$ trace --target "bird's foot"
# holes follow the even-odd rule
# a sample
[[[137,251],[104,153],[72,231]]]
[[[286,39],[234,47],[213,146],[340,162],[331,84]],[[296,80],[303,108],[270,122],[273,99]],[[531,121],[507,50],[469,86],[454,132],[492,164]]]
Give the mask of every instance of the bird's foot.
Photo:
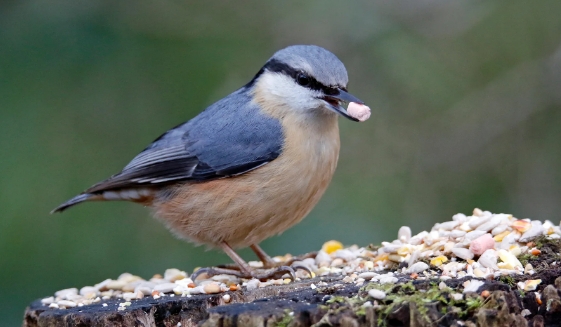
[[[292,266],[295,264],[302,264],[300,263],[306,259],[313,258],[315,258],[316,257],[318,253],[317,251],[315,251],[305,254],[299,256],[291,257],[287,260],[282,262],[277,263],[280,264],[285,265]],[[275,265],[277,264],[276,262]]]
[[[310,268],[303,260],[314,257],[318,254],[313,252],[298,257],[290,258],[288,260],[277,262],[269,256],[256,244],[249,246],[256,254],[262,262],[262,268],[252,267],[246,262],[224,241],[219,244],[226,254],[230,256],[236,265],[223,265],[216,267],[201,268],[192,274],[191,278],[193,281],[203,273],[210,277],[223,274],[234,276],[239,278],[250,279],[255,278],[264,281],[271,279],[279,279],[287,274],[293,281],[297,278],[296,270],[304,270],[310,277],[315,277]]]
[[[296,271],[301,270],[305,271],[311,279],[314,275],[309,266],[305,264],[304,260],[310,258],[314,258],[317,256],[317,252],[311,252],[300,256],[292,257],[288,259],[283,261],[276,261],[270,258],[268,258],[262,262],[265,269],[269,269],[282,266],[288,266],[292,268]]]
[[[317,252],[311,252],[300,256],[292,257],[284,261],[276,261],[270,258],[265,259],[265,261],[261,261],[262,263],[262,267],[251,267],[256,271],[272,271],[276,269],[281,269],[286,267],[291,268],[295,272],[299,270],[303,270],[308,274],[310,278],[314,276],[309,266],[302,261],[309,258],[314,258],[317,256]],[[235,264],[225,264],[223,265],[219,265],[214,269],[220,269],[220,271],[234,271],[235,273],[224,272],[223,274],[228,274],[240,277],[239,274],[241,272],[241,268]],[[301,275],[299,277],[306,277]],[[240,278],[246,278],[245,276]],[[295,279],[291,277],[293,280]]]
[[[199,269],[192,274],[190,278],[194,281],[202,274],[206,274],[210,277],[223,274],[245,279],[257,279],[261,281],[265,281],[269,279],[279,279],[288,274],[292,281],[294,281],[296,277],[295,270],[289,266],[282,266],[266,269],[240,269],[240,267],[232,265],[228,265],[228,266],[212,267],[203,268]],[[296,269],[303,269],[307,271],[311,274],[311,271],[306,267],[297,266]]]

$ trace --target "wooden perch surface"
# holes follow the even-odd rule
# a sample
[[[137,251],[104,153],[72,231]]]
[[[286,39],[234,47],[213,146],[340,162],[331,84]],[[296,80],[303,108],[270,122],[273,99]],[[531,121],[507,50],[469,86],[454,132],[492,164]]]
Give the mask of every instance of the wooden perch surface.
[[[112,299],[88,306],[65,309],[52,309],[44,306],[39,300],[32,303],[26,311],[23,325],[27,327],[44,326],[261,326],[376,326],[558,326],[561,319],[561,299],[559,289],[561,285],[561,268],[543,270],[539,277],[543,278],[541,285],[541,298],[537,300],[535,292],[520,292],[512,284],[523,280],[524,275],[496,280],[474,279],[482,282],[476,291],[465,293],[462,300],[454,300],[452,296],[466,282],[475,280],[470,278],[451,279],[442,284],[439,279],[415,280],[406,275],[398,276],[399,282],[394,284],[367,283],[360,287],[352,283],[344,283],[341,277],[321,277],[279,286],[269,286],[249,291],[226,292],[231,298],[227,305],[224,300],[224,294],[198,295],[189,297],[165,296],[156,299],[149,297],[135,301],[123,311],[117,310],[122,300]],[[369,296],[369,290],[378,289],[387,295],[382,299],[376,300]]]
[[[300,265],[308,267],[316,277],[312,278],[305,272],[298,269],[296,281],[277,279],[261,282],[256,279],[248,280],[228,275],[202,276],[193,282],[183,270],[167,269],[163,276],[157,275],[148,280],[126,273],[115,280],[106,280],[93,286],[58,291],[52,296],[33,302],[26,310],[23,325],[27,327],[44,326],[342,326],[495,326],[537,327],[561,325],[561,227],[549,221],[518,219],[513,216],[474,209],[472,215],[455,214],[451,221],[435,224],[431,230],[412,235],[408,226],[400,228],[396,240],[374,247],[344,246],[336,241],[326,242],[318,253],[299,258]],[[275,257],[279,263],[287,263],[292,256]],[[259,267],[260,262],[249,262],[254,267]]]

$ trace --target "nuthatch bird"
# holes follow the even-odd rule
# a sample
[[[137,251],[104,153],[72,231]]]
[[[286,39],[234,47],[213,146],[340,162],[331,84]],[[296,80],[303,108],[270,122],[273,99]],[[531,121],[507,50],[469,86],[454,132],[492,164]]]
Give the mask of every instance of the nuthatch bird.
[[[53,210],[58,212],[85,201],[127,200],[151,207],[156,215],[175,235],[193,242],[221,248],[237,265],[237,270],[220,268],[207,268],[209,274],[229,273],[246,278],[265,278],[294,272],[291,267],[277,265],[258,245],[264,239],[280,233],[299,222],[309,213],[324,193],[336,168],[340,148],[338,114],[354,121],[360,121],[341,106],[343,102],[363,104],[360,100],[347,92],[348,74],[342,62],[332,53],[318,46],[298,45],[288,47],[275,53],[248,84],[210,106],[193,119],[166,132],[135,157],[122,171],[93,186]],[[250,246],[268,269],[263,271],[254,270],[232,249]]]

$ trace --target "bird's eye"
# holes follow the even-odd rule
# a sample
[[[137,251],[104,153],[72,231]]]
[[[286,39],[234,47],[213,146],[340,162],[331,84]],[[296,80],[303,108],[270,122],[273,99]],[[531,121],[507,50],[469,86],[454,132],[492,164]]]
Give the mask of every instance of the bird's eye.
[[[301,73],[297,75],[297,83],[302,86],[308,86],[310,83],[310,78],[304,74],[302,73]]]

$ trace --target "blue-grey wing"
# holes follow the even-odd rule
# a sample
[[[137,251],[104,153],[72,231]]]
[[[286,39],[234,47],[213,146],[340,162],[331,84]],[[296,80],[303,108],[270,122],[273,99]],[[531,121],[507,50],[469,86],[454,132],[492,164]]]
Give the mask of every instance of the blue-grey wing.
[[[283,141],[282,127],[279,121],[261,112],[242,88],[225,98],[212,105],[193,119],[166,132],[132,160],[121,172],[91,187],[85,192],[92,193],[113,189],[162,184],[183,180],[203,181],[243,174],[259,167],[277,158],[282,151]]]

